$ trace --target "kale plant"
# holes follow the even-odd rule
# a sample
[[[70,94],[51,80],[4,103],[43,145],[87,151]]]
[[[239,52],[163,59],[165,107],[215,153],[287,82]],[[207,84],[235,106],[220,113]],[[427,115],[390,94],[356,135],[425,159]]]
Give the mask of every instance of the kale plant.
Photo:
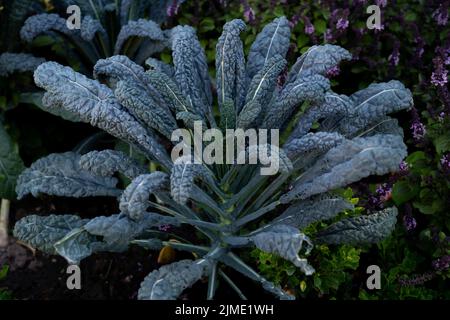
[[[38,36],[47,35],[46,42],[59,45],[65,57],[78,62],[80,70],[88,72],[97,60],[119,54],[124,54],[140,64],[153,54],[162,51],[167,45],[167,36],[158,25],[166,21],[168,12],[172,14],[170,8],[177,8],[185,0],[100,0],[96,1],[74,0],[58,0],[53,2],[56,13],[47,13],[32,1],[26,0],[27,5],[34,7],[32,11],[43,12],[28,17],[20,30],[20,39],[26,43],[31,44]],[[20,53],[6,52],[0,55],[0,76],[6,76],[14,72],[34,71],[37,66],[43,62],[43,58],[38,58],[29,53]],[[72,5],[77,5],[80,9],[80,28],[70,29],[68,23],[66,9]],[[8,17],[10,25],[26,15],[27,6],[10,0],[10,5],[19,12],[12,12]]]
[[[213,299],[219,277],[229,284],[242,299],[246,296],[226,273],[229,267],[261,284],[264,289],[281,299],[292,299],[292,296],[259,274],[239,257],[240,248],[255,248],[278,255],[291,262],[308,276],[314,273],[314,267],[305,259],[315,243],[346,244],[375,243],[389,235],[395,226],[397,211],[394,206],[372,214],[338,219],[338,214],[354,206],[337,194],[336,190],[371,175],[393,173],[407,153],[401,128],[386,114],[413,106],[411,94],[399,81],[373,84],[349,97],[333,92],[325,75],[329,69],[352,57],[347,50],[334,45],[313,46],[299,58],[282,82],[279,77],[286,66],[285,56],[289,46],[290,30],[287,19],[281,17],[268,24],[256,38],[245,61],[240,34],[246,27],[242,20],[233,20],[225,24],[216,49],[216,79],[213,83],[208,75],[205,55],[193,28],[186,26],[175,27],[170,32],[173,66],[157,62],[147,71],[126,57],[118,55],[98,61],[94,67],[94,80],[54,62],[42,63],[34,73],[35,83],[46,91],[43,100],[44,108],[68,111],[83,121],[102,129],[145,154],[152,163],[152,171],[124,153],[114,150],[93,151],[83,154],[72,152],[50,155],[35,162],[18,179],[17,196],[46,194],[71,197],[104,196],[118,197],[120,213],[83,220],[75,215],[26,216],[16,224],[14,234],[21,240],[47,253],[61,255],[70,263],[76,263],[95,252],[104,251],[120,252],[135,244],[154,250],[166,246],[195,253],[196,260],[187,259],[163,266],[149,274],[142,283],[138,295],[138,299],[176,299],[182,291],[204,277],[209,278],[207,298]],[[205,164],[185,155],[173,161],[169,155],[171,135],[176,128],[185,128],[195,133],[197,122],[208,128],[233,129],[280,129],[282,136],[280,148],[274,139],[263,145],[248,145],[237,157],[254,157],[255,151],[277,153],[280,173],[271,176],[261,174],[262,164]],[[165,224],[190,226],[198,230],[197,243],[181,239],[175,243],[155,228]],[[331,219],[330,225],[316,234],[306,235],[303,231],[310,223]],[[126,176],[132,181],[124,190],[118,188],[116,172]],[[213,99],[213,87],[217,93],[217,109]],[[202,145],[205,149],[216,141]]]

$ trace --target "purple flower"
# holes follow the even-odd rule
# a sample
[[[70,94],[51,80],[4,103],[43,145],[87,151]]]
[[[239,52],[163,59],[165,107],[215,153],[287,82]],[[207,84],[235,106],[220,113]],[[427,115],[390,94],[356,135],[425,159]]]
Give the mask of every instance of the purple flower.
[[[179,7],[178,0],[173,0],[171,5],[167,7],[167,15],[168,17],[172,17],[176,15],[178,12]]]
[[[432,15],[433,19],[434,18],[438,25],[443,26],[447,25],[448,21],[448,13],[449,1],[445,1],[445,2],[440,4],[439,8],[434,11]]]
[[[414,139],[417,142],[421,141],[424,137],[426,133],[426,129],[425,125],[421,122],[418,114],[416,109],[412,107],[412,123],[410,129],[412,130],[412,134]]]
[[[294,15],[293,15],[289,22],[289,25],[292,30],[299,22],[301,17],[299,16],[301,15],[296,14]]]
[[[392,66],[397,66],[399,62],[400,58],[400,54],[399,49],[400,45],[398,41],[396,41],[394,45],[393,51],[389,57],[388,56],[388,60]]]
[[[327,43],[328,42],[333,42],[335,38],[334,37],[333,33],[331,29],[327,28],[325,33],[324,37]]]
[[[255,14],[253,10],[250,6],[246,0],[243,0],[242,2],[244,9],[244,13],[243,13],[245,20],[251,24],[255,21]]]
[[[409,166],[407,162],[403,161],[399,164],[399,168],[402,173],[405,173],[409,171]]]
[[[414,121],[411,126],[413,137],[416,141],[423,139],[426,133],[426,128],[424,124],[419,121]]]
[[[450,255],[446,255],[433,261],[432,262],[432,267],[437,271],[443,271],[449,268],[450,266]]]
[[[388,201],[391,197],[392,191],[392,187],[390,184],[384,183],[385,184],[378,185],[376,189],[376,192],[382,202]]]
[[[409,286],[422,285],[426,282],[434,278],[436,274],[433,272],[428,272],[421,275],[415,276],[411,278],[398,279],[401,286]]]
[[[335,66],[331,68],[327,71],[327,75],[330,79],[331,78],[338,76],[340,74],[340,70],[339,66]]]
[[[339,18],[336,24],[336,28],[342,30],[343,30],[347,29],[349,25],[349,21],[348,20],[343,18]]]
[[[440,159],[440,163],[442,168],[445,172],[450,172],[450,153],[446,155],[445,155]]]
[[[408,214],[403,216],[403,224],[405,228],[407,231],[411,231],[415,229],[417,226],[417,222],[415,218],[412,215]]]
[[[387,3],[387,0],[377,0],[375,1],[376,5],[378,5],[380,7],[386,7]]]
[[[160,225],[158,228],[160,231],[167,232],[172,228],[172,226],[168,224],[162,224],[164,225]]]
[[[444,60],[442,56],[443,54],[441,49],[436,50],[441,54],[433,59],[434,69],[434,70],[431,76],[431,83],[436,86],[443,86],[447,83],[448,79],[448,72],[445,66]]]
[[[308,17],[304,17],[303,19],[305,27],[304,32],[309,35],[313,34],[315,31],[314,25],[313,25]]]

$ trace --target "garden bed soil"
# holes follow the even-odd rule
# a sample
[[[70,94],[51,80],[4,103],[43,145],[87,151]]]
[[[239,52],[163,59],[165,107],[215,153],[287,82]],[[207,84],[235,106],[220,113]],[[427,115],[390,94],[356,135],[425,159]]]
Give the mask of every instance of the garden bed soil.
[[[73,300],[77,299],[96,300],[112,299],[117,300],[136,299],[139,286],[147,274],[161,266],[157,261],[159,252],[147,250],[133,245],[125,253],[101,253],[95,254],[85,259],[80,263],[81,277],[81,289],[68,290],[66,283],[70,274],[67,274],[67,263],[62,257],[43,254],[42,252],[35,251],[11,237],[9,246],[0,250],[0,266],[6,264],[10,267],[7,277],[0,281],[0,288],[10,290],[14,299],[37,300]],[[29,214],[77,214],[84,218],[90,218],[100,215],[108,215],[118,211],[116,200],[108,198],[85,198],[81,200],[68,198],[47,198],[35,199],[27,196],[24,200],[12,203],[10,225],[13,226],[17,220]],[[250,299],[273,299],[263,291],[259,285],[232,270],[227,270],[228,276],[233,279]],[[186,300],[206,300],[207,281],[204,279],[185,291],[179,298]],[[219,281],[221,290],[217,290],[216,298],[230,300],[238,297],[227,284]],[[176,252],[176,260],[193,258],[190,253],[182,252]]]

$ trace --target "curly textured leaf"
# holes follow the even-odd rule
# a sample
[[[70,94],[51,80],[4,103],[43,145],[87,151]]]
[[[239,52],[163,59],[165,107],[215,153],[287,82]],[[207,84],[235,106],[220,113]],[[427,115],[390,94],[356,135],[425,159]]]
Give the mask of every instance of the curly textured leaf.
[[[163,32],[158,25],[154,21],[142,19],[135,21],[129,21],[128,24],[122,27],[117,37],[114,50],[114,54],[119,54],[124,44],[129,38],[134,36],[143,38],[147,38],[151,40],[152,52],[158,52],[163,50],[166,45],[166,39]]]
[[[346,134],[350,134],[364,128],[369,124],[384,117],[385,116],[390,113],[409,108],[413,105],[413,101],[411,92],[405,88],[403,84],[398,81],[393,80],[386,83],[378,83],[372,84],[368,87],[353,94],[351,97],[354,107],[350,111],[349,116],[340,121],[340,126],[339,130]]]
[[[5,52],[0,55],[0,76],[7,76],[16,72],[21,72],[34,71],[40,64],[45,62],[45,59],[32,56],[34,55],[23,53],[13,53]]]
[[[266,25],[262,31],[257,36],[250,49],[247,66],[247,74],[250,79],[260,71],[267,62],[268,60],[277,55],[285,57],[289,47],[290,41],[290,29],[288,20],[284,17],[280,17],[275,19],[270,23]]]
[[[20,32],[21,39],[27,42],[30,42],[39,35],[51,31],[57,31],[67,35],[74,35],[79,33],[77,29],[72,30],[67,27],[65,19],[61,17],[57,14],[51,14],[43,13],[41,14],[33,15],[26,20]]]
[[[134,220],[140,220],[146,212],[148,205],[149,196],[158,192],[170,189],[169,188],[169,178],[167,174],[162,172],[157,171],[150,174],[144,174],[137,177],[127,186],[121,197],[119,207],[122,212]]]
[[[181,204],[185,204],[190,196],[194,185],[194,179],[196,178],[209,179],[209,174],[206,168],[201,164],[197,164],[193,162],[190,156],[184,156],[178,158],[174,163],[171,174],[170,179],[170,183],[171,195],[173,199],[177,202]]]
[[[96,242],[95,241],[95,237],[91,235],[84,231],[82,227],[73,229],[69,232],[62,238],[52,245],[55,249],[56,253],[65,258],[69,264],[79,264],[81,260],[89,256],[93,253],[92,243]]]
[[[0,198],[5,199],[13,199],[15,196],[15,187],[17,178],[24,168],[23,162],[22,161],[17,150],[10,139],[10,138],[0,122]]]
[[[396,135],[404,137],[403,129],[399,125],[397,119],[389,117],[390,116],[385,116],[374,122],[369,124],[367,129],[364,130],[359,136],[370,136],[378,134],[387,134]]]
[[[353,210],[354,206],[343,198],[329,194],[325,194],[323,195],[317,196],[306,200],[298,201],[289,206],[279,217],[275,219],[273,223],[289,225],[296,228],[303,229],[315,222],[334,218],[337,214],[346,210]]]
[[[100,251],[121,252],[127,249],[131,241],[142,234],[143,232],[152,227],[167,223],[167,218],[171,218],[152,212],[147,212],[140,221],[134,221],[128,218],[128,216],[122,214],[118,214],[109,216],[103,216],[97,217],[91,220],[83,226],[83,229],[93,235],[102,237],[103,242],[95,242],[91,244],[92,251]]]
[[[42,193],[52,195],[72,197],[103,196],[118,196],[122,192],[114,187],[117,183],[117,179],[108,177],[97,176],[87,171],[82,170],[79,165],[80,155],[70,152],[59,154],[51,154],[34,162],[29,168],[25,169],[19,177],[17,181],[16,191],[19,199],[23,198],[26,194],[30,193],[36,197]]]
[[[256,247],[265,252],[272,253],[277,255],[289,261],[302,270],[306,275],[310,275],[314,273],[314,268],[308,264],[307,260],[299,257],[298,253],[302,248],[304,241],[307,245],[306,254],[308,254],[312,248],[312,244],[307,236],[302,233],[296,228],[286,225],[276,225],[268,231],[261,232],[253,236],[252,240]]]
[[[309,48],[302,56],[298,58],[296,62],[292,67],[288,75],[288,79],[286,85],[296,81],[301,78],[307,77],[316,74],[326,76],[326,73],[332,68],[336,66],[343,60],[350,60],[352,57],[348,51],[336,45],[324,44],[326,45],[315,45]]]
[[[114,150],[104,150],[100,151],[92,151],[81,156],[79,162],[80,167],[84,170],[92,172],[96,175],[108,177],[113,175],[115,172],[119,172],[132,179],[146,172],[146,168],[140,165],[136,160],[129,157],[122,152]]]
[[[324,119],[326,124],[321,129],[328,132],[327,128],[330,124],[326,123],[332,121],[336,118],[347,116],[350,113],[353,106],[352,100],[348,97],[344,95],[339,95],[332,92],[327,92],[324,97],[324,100],[318,104],[314,104],[302,115],[291,134],[288,141],[302,137],[308,133],[314,123],[319,120]]]
[[[82,219],[75,215],[62,215],[57,215],[42,216],[32,215],[27,216],[21,219],[16,224],[13,233],[16,238],[28,244],[37,249],[50,254],[57,254],[54,245],[55,243],[64,237],[73,229],[80,228],[89,220],[87,219]]]
[[[232,100],[227,98],[223,103],[220,113],[221,113],[220,125],[223,130],[230,129],[234,129],[236,126],[236,111],[234,103]]]
[[[143,127],[138,123],[134,117],[125,111],[115,98],[112,91],[107,87],[94,80],[89,79],[68,67],[64,67],[54,62],[47,62],[39,66],[34,73],[35,84],[47,91],[44,96],[44,105],[58,106],[79,116],[81,121],[89,123],[106,131],[117,138],[122,139],[136,146],[143,151],[149,156],[155,159],[168,168],[173,166],[166,152],[156,139]]]
[[[94,38],[96,33],[100,33],[101,35],[106,36],[106,32],[100,22],[100,21],[95,19],[88,15],[83,17],[83,19],[81,23],[81,28],[80,30],[82,39],[86,41],[92,41]]]
[[[165,63],[160,60],[151,57],[146,59],[145,64],[147,66],[152,70],[154,70],[160,73],[166,74],[169,78],[173,78],[174,74],[174,68],[172,65],[168,64]]]
[[[256,123],[258,118],[261,114],[263,110],[263,108],[259,102],[255,100],[253,100],[245,104],[238,116],[238,117],[236,121],[236,128],[240,128],[245,129],[250,128]],[[223,125],[224,128],[227,128],[227,126]],[[230,110],[233,111],[235,110]]]
[[[229,100],[233,104],[236,111],[241,109],[245,94],[245,61],[242,42],[239,37],[240,33],[245,29],[245,23],[239,19],[234,19],[224,25],[222,34],[219,39],[216,46],[216,83],[218,95],[218,104],[221,111]]]
[[[127,110],[145,125],[159,132],[167,138],[170,139],[173,131],[177,129],[177,124],[171,113],[166,110],[168,109],[160,108],[158,105],[147,93],[144,87],[136,83],[125,81],[119,81],[116,86],[114,93],[120,103],[127,108]]]
[[[201,122],[202,124],[202,130],[204,131],[208,129],[207,125],[205,124],[203,120],[200,116],[187,111],[181,111],[183,112],[178,112],[176,115],[176,119],[179,120],[183,121],[184,124],[186,128],[193,130],[196,122]]]
[[[284,124],[294,112],[296,107],[305,101],[322,101],[325,93],[330,87],[329,80],[322,76],[318,75],[314,75],[307,77],[302,77],[298,80],[284,87],[276,99],[276,101],[267,112],[262,125],[267,128],[281,128]]]
[[[249,127],[256,122],[258,123],[257,118],[260,117],[260,113],[267,108],[268,103],[271,99],[277,83],[278,76],[284,68],[286,64],[286,60],[279,55],[275,55],[275,56],[267,60],[263,67],[253,78],[249,86],[246,97],[245,104],[239,115],[237,122],[237,128],[245,128]]]
[[[155,70],[150,70],[152,71],[147,71],[147,78],[149,82],[158,92],[161,96],[163,101],[173,112],[184,112],[188,111],[194,114],[196,113],[196,109],[189,103],[180,91],[179,87],[177,85],[170,77],[163,73],[159,72]]]
[[[368,215],[352,217],[342,220],[330,226],[318,234],[318,241],[333,244],[356,244],[375,243],[380,241],[390,235],[394,228],[396,223],[397,209],[394,207],[390,207],[378,212]]]
[[[262,163],[261,159],[267,158],[267,162],[270,159],[269,167],[261,169],[261,175],[271,175],[276,174],[278,170],[283,173],[290,173],[293,169],[293,165],[283,149],[277,147],[277,146],[269,144],[258,144],[256,145],[251,145],[244,150],[239,153],[236,160],[238,164],[248,163],[251,164],[256,164],[259,159],[262,164],[268,164],[266,163]],[[278,164],[274,167],[273,165],[274,163]],[[248,162],[246,162],[247,156],[248,158]]]
[[[298,139],[294,139],[286,143],[283,147],[286,151],[290,159],[298,158],[301,155],[315,151],[322,153],[342,143],[346,139],[341,135],[334,132],[318,132],[316,133],[309,133],[302,137]]]
[[[308,170],[304,174],[291,191],[280,198],[281,202],[288,202],[295,198],[304,199],[310,196],[331,190],[358,181],[363,178],[373,174],[381,175],[397,171],[399,164],[407,154],[406,147],[403,142],[401,137],[396,135],[375,135],[370,137],[356,138],[352,140],[348,140],[330,150]]]
[[[138,292],[138,300],[175,300],[185,289],[190,287],[204,276],[205,276],[208,264],[204,263],[199,263],[206,260],[182,260],[171,264],[163,266],[157,270],[153,271],[144,279]]]
[[[181,92],[191,103],[196,111],[195,113],[203,116],[207,116],[210,121],[212,117],[211,112],[212,96],[210,79],[208,72],[208,67],[205,54],[192,27],[184,26],[177,26],[171,30],[172,55],[175,73],[174,78]]]

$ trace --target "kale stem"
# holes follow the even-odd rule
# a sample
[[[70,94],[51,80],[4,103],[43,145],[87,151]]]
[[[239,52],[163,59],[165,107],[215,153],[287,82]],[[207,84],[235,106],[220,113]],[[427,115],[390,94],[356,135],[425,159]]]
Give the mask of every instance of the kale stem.
[[[163,245],[172,247],[172,248],[184,251],[192,251],[201,254],[205,254],[209,252],[209,248],[201,246],[184,243],[175,242],[171,241],[162,241]]]
[[[265,214],[271,211],[275,208],[281,203],[278,199],[277,201],[273,202],[266,206],[260,209],[237,220],[234,225],[235,228],[239,228],[248,223],[261,217]]]
[[[213,300],[217,286],[217,271],[218,267],[217,266],[217,262],[213,262],[212,268],[208,278],[207,300]]]
[[[242,300],[248,300],[247,298],[233,281],[220,269],[219,269],[218,273],[230,286],[238,295]]]

